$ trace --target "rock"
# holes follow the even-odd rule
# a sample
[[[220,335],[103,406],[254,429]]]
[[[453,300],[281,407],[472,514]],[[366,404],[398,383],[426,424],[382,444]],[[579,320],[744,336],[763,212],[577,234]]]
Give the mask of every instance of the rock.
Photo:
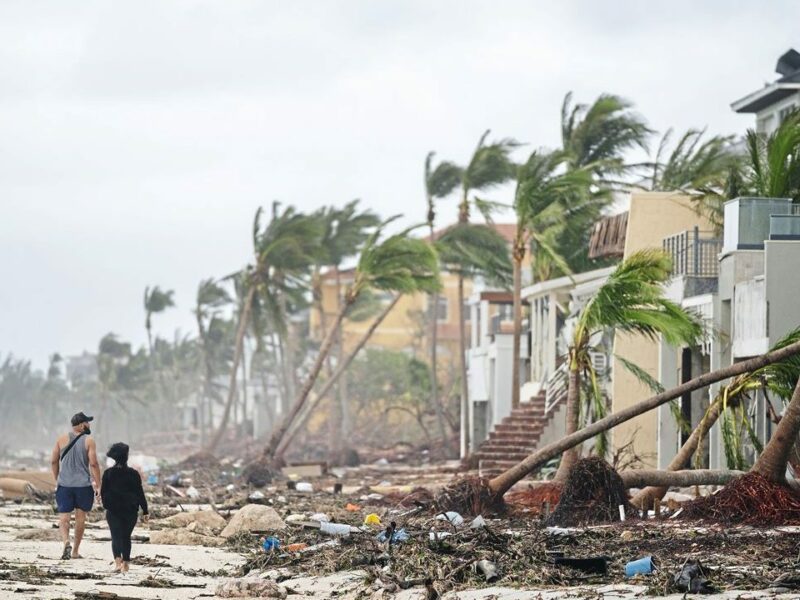
[[[221,533],[221,537],[228,538],[242,531],[257,532],[274,532],[282,530],[287,526],[276,511],[272,508],[264,505],[254,504],[247,504],[237,512]]]
[[[168,527],[187,527],[194,523],[199,524],[194,527],[200,526],[216,534],[223,530],[227,524],[224,518],[215,512],[206,510],[208,511],[200,511],[182,512],[159,521],[158,523]]]
[[[634,538],[634,534],[633,532],[629,530],[624,530],[620,536],[621,540],[625,542],[629,542],[633,540]]]
[[[217,537],[208,536],[182,529],[166,529],[150,532],[150,544],[174,545],[201,546],[220,546],[225,542]]]
[[[285,599],[287,596],[287,590],[283,587],[273,582],[259,578],[241,578],[239,579],[232,579],[224,582],[216,588],[215,593],[216,597],[229,598],[247,598],[256,597]]]

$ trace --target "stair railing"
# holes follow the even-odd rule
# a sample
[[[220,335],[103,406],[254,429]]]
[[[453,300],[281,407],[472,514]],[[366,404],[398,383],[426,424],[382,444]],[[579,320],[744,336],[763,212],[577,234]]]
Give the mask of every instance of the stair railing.
[[[544,413],[546,417],[561,401],[566,400],[568,389],[568,362],[564,361],[558,366],[548,378],[545,384],[545,404]]]

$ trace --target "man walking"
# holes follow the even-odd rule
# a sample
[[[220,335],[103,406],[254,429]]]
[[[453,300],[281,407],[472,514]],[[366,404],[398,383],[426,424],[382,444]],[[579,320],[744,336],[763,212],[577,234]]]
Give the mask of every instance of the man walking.
[[[72,431],[59,437],[53,450],[51,460],[52,471],[57,483],[56,500],[59,517],[59,527],[64,548],[61,556],[62,560],[80,558],[79,548],[84,532],[86,515],[92,508],[95,496],[100,494],[101,478],[94,440],[90,436],[91,431],[89,424],[93,419],[80,411],[71,418]],[[70,545],[69,534],[71,515],[75,511],[75,525],[74,548]]]

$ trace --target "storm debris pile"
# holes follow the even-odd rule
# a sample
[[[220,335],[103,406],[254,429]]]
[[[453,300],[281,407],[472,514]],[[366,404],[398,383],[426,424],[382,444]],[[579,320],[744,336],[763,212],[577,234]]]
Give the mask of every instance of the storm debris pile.
[[[561,492],[558,504],[548,520],[547,524],[565,527],[601,523],[617,522],[621,520],[619,506],[623,507],[625,518],[636,518],[638,511],[629,503],[625,486],[619,474],[605,461],[595,456],[579,460],[571,470]]]
[[[800,524],[800,495],[785,485],[770,482],[758,473],[749,473],[734,480],[712,495],[699,498],[683,504],[680,517],[684,519],[711,521],[718,523],[766,526]]]

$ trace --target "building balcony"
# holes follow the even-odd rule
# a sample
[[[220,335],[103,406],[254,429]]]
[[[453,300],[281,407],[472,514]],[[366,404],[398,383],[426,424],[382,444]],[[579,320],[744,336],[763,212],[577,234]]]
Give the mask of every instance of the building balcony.
[[[718,288],[719,264],[719,256],[723,246],[723,241],[715,237],[709,232],[702,232],[696,227],[690,231],[684,231],[663,239],[662,246],[664,250],[672,259],[672,279],[679,279],[683,282],[681,297],[689,297],[716,292]]]

